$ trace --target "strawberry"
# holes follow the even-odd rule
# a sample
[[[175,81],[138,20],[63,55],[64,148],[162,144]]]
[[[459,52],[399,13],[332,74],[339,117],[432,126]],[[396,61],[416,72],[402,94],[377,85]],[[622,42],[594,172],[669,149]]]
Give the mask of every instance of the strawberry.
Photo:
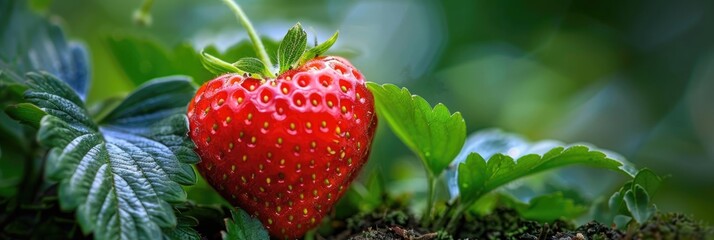
[[[197,166],[199,171],[206,179],[226,200],[258,218],[274,238],[296,238],[318,225],[344,193],[367,160],[377,123],[373,97],[366,87],[364,77],[353,65],[343,58],[328,56],[310,59],[302,63],[293,61],[287,69],[275,78],[240,72],[224,74],[202,85],[188,107],[191,137],[202,160]],[[228,63],[221,62],[207,67],[220,68]],[[262,68],[253,72],[260,74],[265,73]],[[208,55],[208,61],[217,60]],[[319,55],[309,51],[305,54]]]

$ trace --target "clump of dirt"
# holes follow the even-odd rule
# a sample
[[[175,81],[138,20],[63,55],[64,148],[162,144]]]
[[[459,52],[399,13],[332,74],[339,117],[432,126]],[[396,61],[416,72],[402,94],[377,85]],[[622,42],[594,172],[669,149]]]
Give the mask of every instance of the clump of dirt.
[[[714,239],[714,228],[706,225],[699,221],[695,221],[683,214],[679,213],[664,213],[660,214],[657,214],[651,219],[634,231],[629,231],[628,237],[632,239]]]
[[[465,216],[462,220],[462,225],[458,228],[454,237],[458,239],[549,239],[557,234],[575,228],[572,224],[567,222],[558,220],[552,223],[547,223],[543,224],[538,222],[524,219],[513,209],[501,208],[497,208],[490,214],[484,216],[478,217]]]
[[[405,229],[398,226],[386,228],[370,228],[358,234],[352,236],[347,239],[352,240],[371,240],[375,239],[394,240],[401,240],[405,239],[414,240],[453,240],[453,238],[448,234],[444,232],[420,233],[412,229]]]
[[[330,236],[324,237],[324,239],[337,240],[349,239],[354,240],[383,239],[388,240],[400,240],[404,239],[423,240],[449,240],[454,238],[444,232],[430,232],[420,227],[413,215],[400,210],[394,210],[382,209],[371,213],[360,213],[342,221],[338,220],[332,222],[331,225],[338,226],[334,234]]]
[[[603,225],[603,224],[594,221],[585,224],[572,231],[566,231],[558,233],[553,235],[553,239],[574,240],[586,239],[595,240],[622,239],[624,236],[623,232],[617,229]]]

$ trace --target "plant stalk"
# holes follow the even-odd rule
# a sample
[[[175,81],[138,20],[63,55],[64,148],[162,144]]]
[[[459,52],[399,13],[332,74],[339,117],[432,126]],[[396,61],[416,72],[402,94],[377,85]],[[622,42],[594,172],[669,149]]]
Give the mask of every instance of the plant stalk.
[[[452,204],[447,204],[443,214],[444,215],[435,220],[435,222],[433,226],[433,229],[442,229],[447,222],[446,221],[450,219],[453,213],[458,206],[460,206],[460,202],[457,201]]]
[[[263,63],[270,68],[274,67],[267,52],[259,36],[252,25],[250,21],[239,5],[233,0],[223,0],[223,2],[227,4],[234,13],[242,25],[246,30],[250,38],[253,45],[254,50]]]
[[[432,215],[434,207],[434,203],[435,193],[434,191],[436,186],[437,180],[434,175],[431,171],[427,170],[427,179],[428,183],[427,196],[427,203],[426,210],[424,213],[422,220],[422,226],[424,227],[428,227],[431,223],[431,222],[433,215]]]
[[[452,232],[455,230],[456,224],[459,219],[467,208],[468,207],[470,207],[470,204],[467,204],[463,205],[458,205],[455,211],[451,216],[449,221],[444,229],[448,232]],[[447,217],[446,215],[443,217]],[[468,206],[466,207],[463,206]]]

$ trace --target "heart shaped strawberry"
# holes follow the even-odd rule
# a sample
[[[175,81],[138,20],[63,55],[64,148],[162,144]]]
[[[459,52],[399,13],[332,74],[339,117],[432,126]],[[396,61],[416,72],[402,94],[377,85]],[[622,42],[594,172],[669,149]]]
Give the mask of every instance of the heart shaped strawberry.
[[[197,166],[199,171],[216,190],[228,201],[260,219],[272,237],[295,238],[316,226],[342,196],[367,160],[377,123],[372,94],[368,91],[362,74],[345,59],[337,57],[317,57],[335,42],[337,35],[315,48],[305,51],[305,34],[299,24],[290,30],[281,44],[278,54],[280,73],[274,78],[263,61],[255,59],[243,59],[231,65],[204,53],[205,65],[211,69],[229,73],[207,82],[201,86],[188,107],[191,137],[202,160]]]

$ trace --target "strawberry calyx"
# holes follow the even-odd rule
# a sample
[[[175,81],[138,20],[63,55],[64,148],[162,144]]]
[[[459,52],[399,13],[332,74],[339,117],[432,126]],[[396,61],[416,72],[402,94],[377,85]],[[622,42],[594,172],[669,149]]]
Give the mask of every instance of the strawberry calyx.
[[[244,57],[232,63],[227,62],[204,51],[201,52],[201,60],[204,67],[211,72],[218,75],[229,73],[236,73],[250,76],[254,78],[263,80],[270,79],[274,79],[278,76],[290,70],[294,69],[323,54],[335,43],[340,33],[336,32],[324,42],[311,48],[307,49],[307,35],[299,22],[292,27],[288,31],[280,43],[276,56],[278,61],[277,66],[270,66],[271,63],[254,57]],[[254,42],[253,44],[258,54],[260,55],[262,44],[257,44]],[[273,72],[277,69],[277,73]]]

